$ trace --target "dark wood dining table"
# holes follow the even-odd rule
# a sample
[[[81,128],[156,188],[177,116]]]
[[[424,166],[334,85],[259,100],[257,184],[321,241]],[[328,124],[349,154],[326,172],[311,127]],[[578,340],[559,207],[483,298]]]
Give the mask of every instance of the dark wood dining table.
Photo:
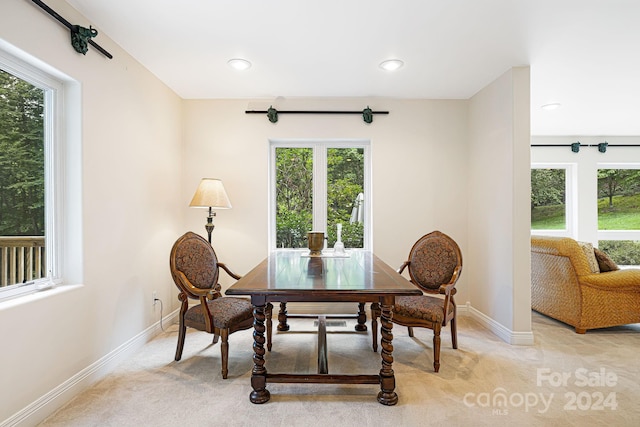
[[[420,290],[371,252],[362,250],[347,250],[347,256],[336,256],[329,251],[320,256],[310,256],[307,250],[279,250],[274,252],[226,291],[227,295],[250,296],[254,311],[254,348],[250,401],[257,404],[268,402],[271,394],[267,389],[267,383],[314,383],[379,384],[381,389],[376,398],[383,405],[395,405],[399,399],[395,390],[395,378],[393,369],[392,324],[393,308],[396,296],[421,294]],[[326,341],[323,336],[326,332],[323,316],[319,316],[318,374],[302,373],[268,373],[265,364],[265,306],[272,302],[377,302],[381,309],[381,368],[379,373],[370,375],[354,374],[329,374],[326,364]]]

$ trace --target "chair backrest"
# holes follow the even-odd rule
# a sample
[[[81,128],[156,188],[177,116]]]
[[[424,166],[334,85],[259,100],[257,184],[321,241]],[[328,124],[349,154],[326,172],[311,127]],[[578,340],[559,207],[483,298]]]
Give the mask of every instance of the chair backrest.
[[[451,281],[453,274],[457,267],[462,268],[462,256],[459,247],[454,240],[447,235],[439,231],[434,231],[420,238],[413,246],[410,252],[408,261],[409,272],[412,282],[427,292],[433,293],[439,290],[440,285],[447,284]]]
[[[173,279],[178,288],[191,298],[199,298],[182,280],[180,273],[184,274],[184,276],[193,287],[204,290],[213,289],[217,283],[219,274],[218,261],[215,253],[211,245],[202,237],[192,232],[187,232],[176,241],[172,248],[170,258],[170,267]]]

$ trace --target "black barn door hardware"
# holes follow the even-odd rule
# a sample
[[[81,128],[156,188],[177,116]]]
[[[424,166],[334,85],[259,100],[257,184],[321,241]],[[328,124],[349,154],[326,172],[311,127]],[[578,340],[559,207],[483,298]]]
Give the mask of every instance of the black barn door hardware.
[[[245,114],[266,114],[270,122],[275,123],[278,121],[278,115],[281,114],[357,114],[362,115],[363,119],[366,123],[372,123],[374,114],[389,114],[389,111],[373,111],[368,107],[361,111],[334,111],[312,110],[287,110],[279,111],[270,106],[268,110],[246,110]]]
[[[40,0],[31,0],[37,5],[54,18],[64,25],[70,30],[71,42],[74,49],[79,53],[86,54],[88,49],[86,44],[89,44],[110,59],[113,59],[112,55],[92,40],[91,38],[96,37],[99,32],[91,27],[87,28],[77,25],[72,24]]]

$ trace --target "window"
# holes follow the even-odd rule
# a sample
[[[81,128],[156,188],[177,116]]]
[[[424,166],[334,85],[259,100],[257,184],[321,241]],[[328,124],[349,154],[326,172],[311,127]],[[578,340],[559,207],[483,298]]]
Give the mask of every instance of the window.
[[[581,241],[590,242],[608,254],[620,265],[640,265],[640,202],[638,202],[640,181],[640,149],[640,137],[634,136],[617,137],[613,136],[606,138],[611,148],[602,153],[597,146],[604,141],[602,136],[582,136],[579,140],[583,147],[576,153],[568,147],[576,141],[576,137],[554,137],[532,137],[533,145],[531,151],[532,169],[566,169],[566,216],[567,230],[544,230],[543,226],[536,228],[535,215],[536,207],[532,204],[532,234],[540,234],[570,237]],[[532,179],[532,199],[535,185]]]
[[[48,74],[0,49],[0,298],[48,287],[58,280],[60,274],[57,236],[60,231],[58,210],[61,202],[55,188],[61,180],[55,175],[59,173],[57,153],[60,149],[57,141],[60,129],[58,112],[61,108],[62,83]]]
[[[551,164],[533,164],[531,170],[531,229],[533,233],[541,232],[548,235],[570,235],[573,227],[573,194],[571,190],[573,181],[571,165]]]
[[[623,265],[640,265],[640,166],[636,165],[602,165],[597,169],[598,191],[598,247],[605,252],[617,263]]]
[[[270,173],[271,177],[270,238],[270,248],[307,248],[306,235],[308,231],[325,231],[327,238],[327,246],[332,248],[337,239],[337,227],[341,224],[341,239],[346,248],[363,248],[367,249],[371,248],[370,225],[370,176],[369,145],[368,141],[271,141]]]

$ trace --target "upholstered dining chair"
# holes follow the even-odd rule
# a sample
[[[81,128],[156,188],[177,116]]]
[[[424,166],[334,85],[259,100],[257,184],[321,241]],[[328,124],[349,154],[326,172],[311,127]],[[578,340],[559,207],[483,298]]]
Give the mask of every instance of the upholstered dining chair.
[[[410,281],[427,294],[436,294],[440,296],[425,295],[396,297],[393,312],[392,322],[401,325],[408,327],[409,336],[413,337],[413,327],[423,327],[433,329],[434,360],[433,364],[435,372],[439,372],[440,362],[440,336],[441,328],[450,322],[452,343],[453,348],[457,350],[456,307],[454,296],[456,292],[455,285],[460,276],[462,269],[462,256],[459,247],[453,239],[439,231],[434,231],[423,236],[413,245],[408,258],[397,271],[401,274],[408,267]],[[380,305],[374,302],[371,306],[373,345],[373,350],[377,352],[377,320],[381,314]]]
[[[235,331],[248,329],[253,326],[253,308],[250,301],[242,298],[224,297],[220,294],[221,287],[218,281],[220,268],[236,280],[241,279],[223,263],[219,262],[211,245],[202,237],[192,232],[187,232],[174,243],[170,257],[170,268],[173,279],[180,291],[178,298],[181,302],[179,317],[179,334],[175,358],[178,362],[182,357],[187,326],[213,334],[213,345],[218,342],[219,337],[222,337],[221,349],[222,377],[226,380],[228,373],[228,336]],[[266,305],[267,331],[267,348],[271,351],[271,320],[272,306]],[[199,304],[189,306],[189,300],[199,300]]]

